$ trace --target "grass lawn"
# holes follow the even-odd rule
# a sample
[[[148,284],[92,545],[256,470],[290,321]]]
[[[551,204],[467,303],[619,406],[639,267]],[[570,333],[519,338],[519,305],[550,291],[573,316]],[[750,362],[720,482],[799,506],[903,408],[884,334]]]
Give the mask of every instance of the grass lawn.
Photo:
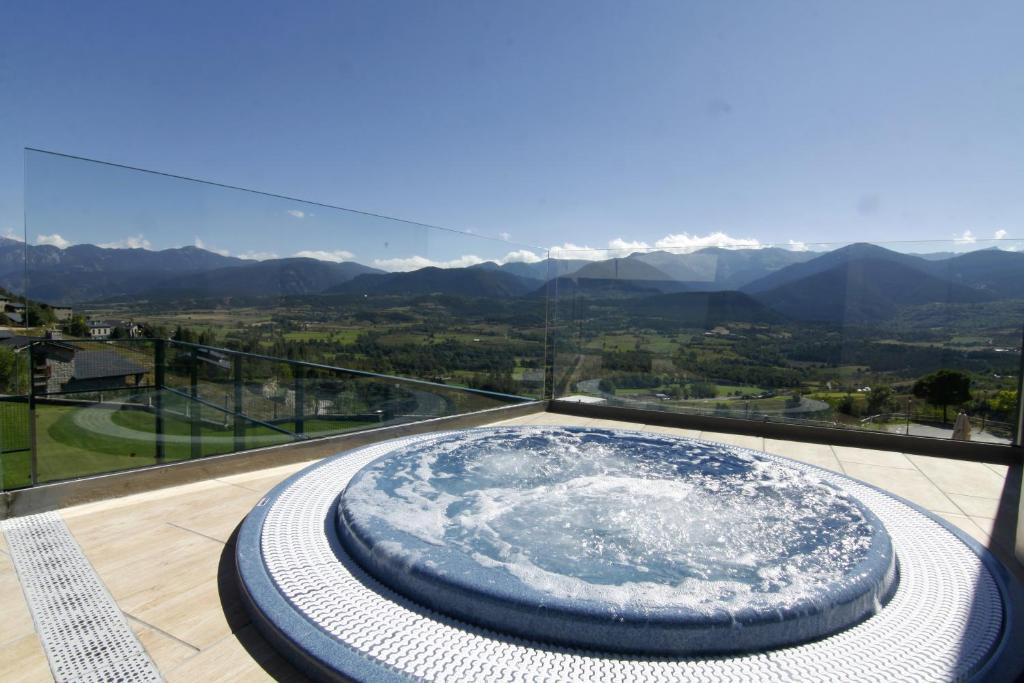
[[[59,480],[139,467],[155,463],[155,418],[150,412],[120,410],[103,407],[82,407],[39,405],[37,409],[38,473],[40,482]],[[189,459],[192,454],[190,422],[168,416],[165,420],[165,463]],[[3,453],[0,468],[5,489],[26,486],[30,481],[30,453],[26,451]],[[207,456],[234,451],[234,430],[204,424],[201,429],[200,455]],[[363,421],[328,420],[313,418],[305,421],[305,433],[311,436],[321,436],[376,424]],[[251,425],[245,430],[245,448],[253,448],[292,442],[292,437],[262,426]],[[281,423],[282,428],[293,432],[295,423]]]

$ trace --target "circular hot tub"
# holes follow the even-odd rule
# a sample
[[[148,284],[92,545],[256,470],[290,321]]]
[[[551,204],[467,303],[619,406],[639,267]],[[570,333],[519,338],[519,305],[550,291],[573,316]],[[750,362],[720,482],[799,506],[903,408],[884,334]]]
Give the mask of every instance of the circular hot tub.
[[[846,628],[873,614],[891,596],[896,584],[896,560],[883,522],[849,494],[815,476],[770,458],[724,446],[649,434],[562,428],[528,431],[514,429],[461,432],[399,448],[363,468],[348,484],[338,504],[338,529],[343,546],[369,573],[401,594],[442,613],[514,635],[590,649],[660,655],[755,651],[812,640]]]
[[[632,681],[1015,680],[1024,668],[1021,589],[991,553],[949,523],[897,496],[832,471],[735,446],[634,431],[537,426],[474,429],[409,436],[355,448],[309,466],[275,487],[250,512],[238,533],[235,554],[242,597],[257,628],[278,651],[313,679],[328,681],[628,680]]]

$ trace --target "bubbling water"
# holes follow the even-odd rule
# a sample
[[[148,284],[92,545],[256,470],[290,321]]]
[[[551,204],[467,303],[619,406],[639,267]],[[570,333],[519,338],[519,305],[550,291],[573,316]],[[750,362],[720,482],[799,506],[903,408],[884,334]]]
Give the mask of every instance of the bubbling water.
[[[707,614],[819,600],[825,591],[858,579],[858,567],[870,554],[876,521],[849,495],[816,477],[754,452],[696,441],[629,432],[560,428],[511,428],[448,435],[396,451],[364,468],[351,482],[342,496],[341,519],[356,535],[373,528],[377,555],[429,567],[439,574],[466,574],[466,560],[479,571],[513,578],[545,600],[600,604],[652,613],[681,608]]]

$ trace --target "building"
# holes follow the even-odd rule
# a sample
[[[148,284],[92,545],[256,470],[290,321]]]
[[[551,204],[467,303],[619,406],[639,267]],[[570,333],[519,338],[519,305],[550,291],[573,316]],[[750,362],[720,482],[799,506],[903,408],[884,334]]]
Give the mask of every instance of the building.
[[[87,350],[62,340],[59,333],[50,333],[44,338],[13,334],[5,331],[0,333],[0,346],[22,353],[29,345],[35,343],[31,356],[35,364],[32,373],[34,393],[39,394],[103,391],[134,388],[140,386],[149,368],[114,350]]]
[[[47,362],[53,367],[51,378],[47,385],[48,391],[73,392],[103,391],[138,387],[142,384],[147,368],[112,350],[77,350],[70,362]]]
[[[73,313],[72,307],[58,306],[53,306],[51,308],[58,322],[66,322],[71,320]]]
[[[114,325],[109,321],[89,321],[87,324],[89,330],[89,334],[92,339],[108,339],[112,333]]]
[[[148,370],[138,363],[112,350],[85,350],[57,341],[46,341],[36,346],[33,355],[35,366],[33,370],[33,383],[36,394],[55,394],[60,393],[106,391],[132,388],[140,386]]]
[[[137,338],[142,336],[142,327],[130,320],[92,320],[87,323],[90,337],[95,340],[102,340],[111,338],[116,328],[120,328],[124,332],[124,336],[131,338]]]

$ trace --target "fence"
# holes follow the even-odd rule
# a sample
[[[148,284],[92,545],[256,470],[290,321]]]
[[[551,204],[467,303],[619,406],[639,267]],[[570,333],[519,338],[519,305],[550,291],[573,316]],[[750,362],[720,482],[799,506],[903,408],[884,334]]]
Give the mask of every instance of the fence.
[[[352,431],[465,413],[530,400],[522,397],[170,340],[139,339],[110,341],[34,340],[22,350],[29,369],[28,393],[0,396],[0,428],[2,436],[2,490],[287,443]]]

